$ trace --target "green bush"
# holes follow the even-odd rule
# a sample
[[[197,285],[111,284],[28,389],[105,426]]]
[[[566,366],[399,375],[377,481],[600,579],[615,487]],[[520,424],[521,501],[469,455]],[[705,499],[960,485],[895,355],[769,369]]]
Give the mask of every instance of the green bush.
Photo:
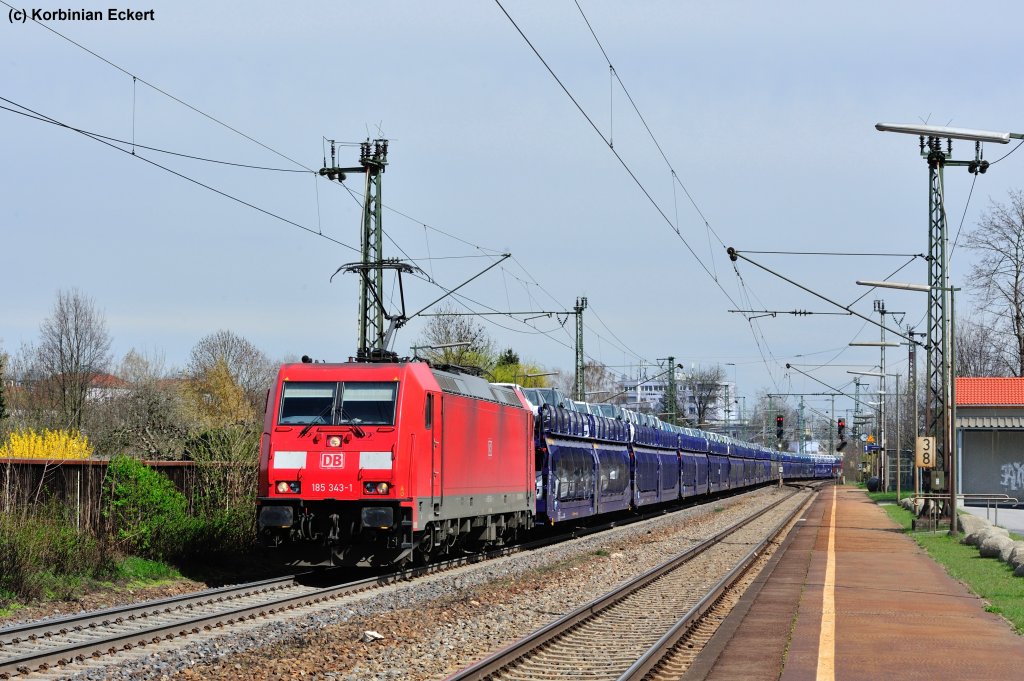
[[[137,460],[119,457],[111,460],[105,481],[107,492],[104,513],[111,534],[122,552],[147,558],[172,561],[180,565],[234,555],[251,547],[254,534],[252,505],[205,509],[198,515],[189,514],[187,500],[166,477]]]
[[[5,607],[14,599],[27,600],[45,597],[66,598],[73,594],[83,582],[111,574],[114,567],[104,547],[95,538],[79,532],[58,510],[48,508],[39,512],[17,516],[0,516],[0,608]]]
[[[110,461],[104,482],[106,495],[103,514],[113,538],[124,553],[159,559],[176,555],[191,533],[191,521],[187,513],[187,501],[168,478],[137,460],[125,457],[116,457]]]

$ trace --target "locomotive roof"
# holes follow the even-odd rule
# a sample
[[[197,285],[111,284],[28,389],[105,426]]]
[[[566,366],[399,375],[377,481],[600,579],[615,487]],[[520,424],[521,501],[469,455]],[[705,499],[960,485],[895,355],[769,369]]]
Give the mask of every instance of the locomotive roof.
[[[510,406],[524,407],[512,388],[490,384],[485,379],[472,375],[449,372],[431,368],[432,373],[440,386],[443,392],[496,402]]]
[[[469,374],[458,373],[436,369],[423,362],[370,363],[356,362],[347,363],[298,363],[281,366],[281,373],[286,381],[290,372],[302,377],[298,380],[308,380],[310,376],[325,370],[347,370],[358,369],[371,371],[378,370],[411,370],[421,375],[426,371],[432,375],[443,392],[497,403],[520,408],[525,408],[512,388],[490,384],[485,379]]]

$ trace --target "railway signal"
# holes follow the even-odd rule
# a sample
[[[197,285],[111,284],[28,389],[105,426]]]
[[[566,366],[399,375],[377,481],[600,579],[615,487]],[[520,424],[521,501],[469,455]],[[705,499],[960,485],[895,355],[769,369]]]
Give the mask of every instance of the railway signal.
[[[846,424],[845,418],[839,418],[837,422],[837,430],[839,441],[835,451],[841,451],[845,448],[847,441],[845,436]]]
[[[781,440],[783,438],[784,426],[784,419],[783,415],[776,415],[776,432],[777,438]]]

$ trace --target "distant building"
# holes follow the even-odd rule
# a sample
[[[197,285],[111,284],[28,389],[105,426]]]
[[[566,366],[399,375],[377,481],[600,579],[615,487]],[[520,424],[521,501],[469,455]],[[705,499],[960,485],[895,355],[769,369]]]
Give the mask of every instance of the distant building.
[[[622,406],[665,417],[661,412],[669,382],[667,377],[649,378],[647,373],[641,373],[638,377],[620,376],[616,383],[616,392],[621,394],[614,401]],[[736,409],[735,384],[724,380],[719,398],[706,413],[707,424],[717,430],[739,421],[740,415]],[[697,419],[697,409],[696,400],[692,393],[686,388],[682,372],[677,372],[676,387],[681,417],[693,420]],[[658,376],[659,371],[655,371],[653,375]]]
[[[86,399],[92,401],[103,401],[112,399],[119,396],[125,395],[131,392],[129,384],[123,380],[111,374],[101,373],[93,377],[86,392]]]

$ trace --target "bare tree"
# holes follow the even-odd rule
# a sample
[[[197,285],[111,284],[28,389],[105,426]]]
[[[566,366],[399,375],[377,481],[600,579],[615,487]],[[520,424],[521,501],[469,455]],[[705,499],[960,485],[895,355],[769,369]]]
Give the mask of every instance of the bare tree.
[[[705,428],[708,424],[708,417],[720,404],[723,394],[723,385],[725,378],[725,371],[718,365],[693,369],[687,373],[684,383],[688,395],[693,398],[696,409],[696,426]]]
[[[179,459],[189,431],[189,420],[185,413],[179,383],[166,368],[164,357],[160,353],[144,354],[131,349],[123,359],[116,373],[125,387],[110,399],[104,401],[91,411],[89,421],[89,432],[98,452],[109,455],[124,454],[154,459]]]
[[[0,350],[0,435],[3,434],[2,426],[8,415],[6,394],[8,355],[4,352]]]
[[[955,371],[957,376],[985,377],[990,376],[999,376],[1005,373],[1007,364],[998,335],[992,324],[970,318],[956,321],[955,340]]]
[[[191,381],[203,381],[212,374],[225,369],[232,380],[244,394],[251,407],[258,413],[262,410],[266,391],[273,382],[275,367],[266,355],[247,339],[227,330],[221,330],[203,338],[193,347],[187,373]]]
[[[103,315],[88,296],[74,289],[70,291],[59,291],[51,315],[43,321],[40,328],[41,336],[35,359],[41,387],[48,396],[63,426],[81,428],[89,389],[95,378],[109,368],[111,339]]]
[[[494,367],[497,359],[493,343],[482,324],[468,316],[460,314],[453,305],[445,304],[438,308],[438,316],[432,317],[414,344],[415,354],[435,364],[448,364],[489,370]]]
[[[1000,346],[1007,348],[1005,365],[1015,376],[1024,376],[1024,193],[1011,190],[1009,206],[993,201],[989,210],[982,217],[976,228],[965,238],[965,246],[979,253],[981,258],[973,265],[968,280],[982,306],[996,321],[995,332],[1000,338]]]
[[[584,383],[585,401],[596,403],[608,401],[619,392],[616,382],[614,373],[601,362],[594,360],[587,360],[584,365]],[[556,386],[567,396],[572,396],[575,400],[575,371],[565,371],[559,370],[554,382]]]

